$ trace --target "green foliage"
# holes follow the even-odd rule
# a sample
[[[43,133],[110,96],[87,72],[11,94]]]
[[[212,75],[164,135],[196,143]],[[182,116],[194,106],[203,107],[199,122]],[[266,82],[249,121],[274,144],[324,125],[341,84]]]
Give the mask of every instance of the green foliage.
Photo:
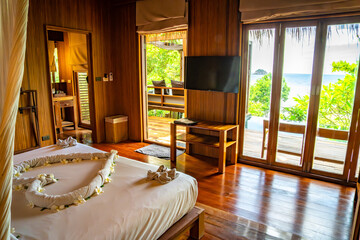
[[[254,116],[259,116],[261,117],[268,116],[270,108],[270,104],[271,88],[272,78],[271,73],[265,75],[261,78],[256,80],[255,84],[253,84],[250,88],[249,104],[248,108],[250,113]],[[282,80],[282,86],[281,99],[283,102],[287,101],[290,92],[290,88],[287,84],[284,77]]]
[[[354,98],[354,91],[356,80],[358,66],[359,62],[351,64],[344,61],[332,62],[333,72],[346,72],[344,79],[338,79],[337,82],[324,85],[321,91],[319,111],[319,127],[346,130],[348,130],[351,122],[353,102]],[[281,114],[282,119],[301,122],[306,120],[307,112],[309,101],[309,95],[295,97],[294,99],[297,103],[294,107],[288,107],[283,109],[283,114]]]
[[[168,117],[170,114],[170,112],[165,110],[153,109],[152,110],[148,110],[148,116],[164,117]]]
[[[150,43],[146,43],[146,50],[147,82],[148,85],[152,85],[152,80],[157,81],[161,80],[165,80],[166,84],[170,87],[170,81],[173,80],[180,81],[181,56],[180,52],[176,50],[168,50],[160,48]],[[173,40],[171,41],[177,44],[182,43],[182,39],[180,40]]]

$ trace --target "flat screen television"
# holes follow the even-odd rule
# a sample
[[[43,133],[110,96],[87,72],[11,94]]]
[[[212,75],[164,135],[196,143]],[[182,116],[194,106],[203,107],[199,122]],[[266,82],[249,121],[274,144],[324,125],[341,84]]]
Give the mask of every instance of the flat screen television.
[[[190,56],[185,58],[185,89],[199,90],[224,92],[233,93],[239,93],[240,67],[240,56]]]

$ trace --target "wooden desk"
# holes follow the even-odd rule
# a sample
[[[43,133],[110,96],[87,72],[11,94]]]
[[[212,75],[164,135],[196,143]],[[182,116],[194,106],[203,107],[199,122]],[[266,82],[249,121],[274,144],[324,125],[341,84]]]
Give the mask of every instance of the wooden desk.
[[[176,141],[180,141],[192,144],[200,144],[205,145],[210,147],[219,148],[218,172],[223,173],[226,165],[226,152],[228,147],[232,147],[231,157],[230,164],[236,164],[238,155],[238,125],[226,125],[221,123],[201,121],[196,124],[197,125],[190,126],[172,123],[170,124],[171,142],[171,152],[170,157],[171,163],[171,167],[174,168],[176,167]],[[215,136],[211,136],[202,134],[192,133],[188,133],[192,129],[199,129],[218,132],[220,137]],[[176,125],[185,126],[187,129],[187,133],[183,134],[176,136]],[[231,132],[231,138],[228,138],[228,133]]]
[[[74,126],[75,131],[76,130],[78,129],[78,117],[77,104],[76,97],[74,96],[65,96],[63,97],[54,97],[53,100],[54,109],[55,121],[56,128],[59,128],[61,134],[62,132],[63,134],[63,127],[68,126]],[[72,108],[73,110],[73,122],[66,122],[62,120],[61,113],[61,109],[63,109],[64,108]]]

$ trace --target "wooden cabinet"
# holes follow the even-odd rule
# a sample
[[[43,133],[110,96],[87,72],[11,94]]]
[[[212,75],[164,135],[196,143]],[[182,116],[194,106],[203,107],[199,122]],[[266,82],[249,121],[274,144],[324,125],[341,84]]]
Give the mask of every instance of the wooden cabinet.
[[[226,125],[221,123],[213,122],[200,121],[195,125],[190,126],[186,125],[187,129],[187,133],[177,136],[176,133],[176,126],[181,124],[171,123],[171,152],[170,156],[172,168],[176,167],[176,141],[179,141],[191,144],[200,144],[219,149],[218,164],[218,170],[221,174],[225,171],[226,161],[226,153],[228,148],[231,148],[231,158],[230,160],[231,164],[236,164],[238,155],[238,125]],[[199,129],[213,131],[218,133],[218,136],[212,136],[194,133],[190,133],[191,129]],[[229,134],[231,131],[231,135]]]

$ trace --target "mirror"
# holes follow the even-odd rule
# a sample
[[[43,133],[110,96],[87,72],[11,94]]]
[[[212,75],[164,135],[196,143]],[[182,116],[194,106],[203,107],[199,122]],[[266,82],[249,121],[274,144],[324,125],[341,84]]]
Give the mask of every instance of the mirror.
[[[70,136],[76,138],[79,142],[88,143],[92,143],[92,114],[93,104],[91,104],[92,95],[91,94],[91,85],[89,81],[91,75],[92,77],[89,61],[90,46],[89,42],[90,34],[86,32],[48,26],[46,29],[48,57],[49,80],[51,88],[50,92],[52,101],[53,108],[54,128],[56,139],[64,139]]]

